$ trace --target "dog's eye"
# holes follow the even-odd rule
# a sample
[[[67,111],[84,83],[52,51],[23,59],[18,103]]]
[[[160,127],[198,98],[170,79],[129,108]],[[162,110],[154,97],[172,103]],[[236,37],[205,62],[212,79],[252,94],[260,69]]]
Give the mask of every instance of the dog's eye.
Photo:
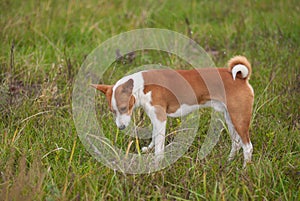
[[[128,107],[121,107],[120,110],[120,112],[125,112],[127,108]]]

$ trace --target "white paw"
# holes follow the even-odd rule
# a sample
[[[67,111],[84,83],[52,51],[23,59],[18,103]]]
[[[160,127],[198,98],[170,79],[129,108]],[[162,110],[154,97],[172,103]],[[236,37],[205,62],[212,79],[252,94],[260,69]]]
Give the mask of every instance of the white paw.
[[[146,153],[148,151],[148,147],[142,147],[141,151],[142,149],[142,153]]]

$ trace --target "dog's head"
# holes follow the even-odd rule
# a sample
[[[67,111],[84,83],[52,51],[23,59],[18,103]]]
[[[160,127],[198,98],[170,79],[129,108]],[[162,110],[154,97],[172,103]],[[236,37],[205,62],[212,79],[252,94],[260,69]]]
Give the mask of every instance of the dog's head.
[[[116,124],[119,129],[122,130],[128,126],[130,122],[132,113],[135,103],[135,98],[132,93],[133,89],[133,84],[134,84],[132,79],[130,79],[120,84],[112,85],[96,85],[94,84],[90,86],[92,86],[103,93],[104,93],[108,102],[109,109],[113,112],[116,118]]]

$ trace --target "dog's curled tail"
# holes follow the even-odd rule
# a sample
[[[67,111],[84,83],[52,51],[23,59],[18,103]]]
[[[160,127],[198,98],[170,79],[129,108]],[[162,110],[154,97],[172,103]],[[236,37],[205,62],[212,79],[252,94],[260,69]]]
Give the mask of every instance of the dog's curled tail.
[[[248,61],[246,57],[242,56],[236,56],[232,58],[228,61],[228,67],[229,69],[232,74],[234,81],[236,78],[245,79],[250,79],[251,74],[252,70],[250,62]]]

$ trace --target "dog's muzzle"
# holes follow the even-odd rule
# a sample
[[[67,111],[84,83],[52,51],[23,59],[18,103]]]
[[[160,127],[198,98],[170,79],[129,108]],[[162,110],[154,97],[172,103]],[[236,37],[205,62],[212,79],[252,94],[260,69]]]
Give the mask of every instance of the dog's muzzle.
[[[119,128],[119,130],[123,130],[127,127],[125,125],[121,125]]]

